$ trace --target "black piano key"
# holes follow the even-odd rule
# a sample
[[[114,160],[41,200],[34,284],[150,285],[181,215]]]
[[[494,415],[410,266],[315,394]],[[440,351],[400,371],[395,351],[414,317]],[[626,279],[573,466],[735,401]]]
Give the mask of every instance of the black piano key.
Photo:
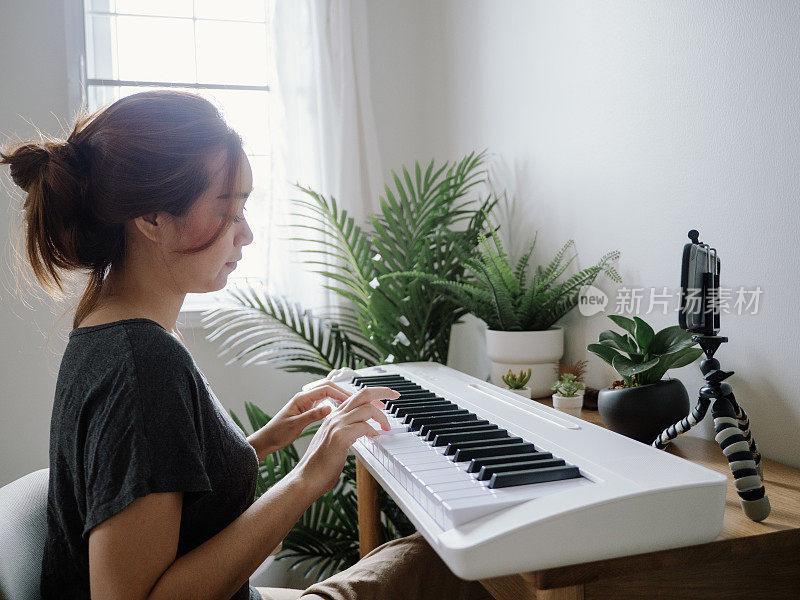
[[[563,466],[540,469],[513,471],[502,473],[495,473],[491,478],[488,485],[489,488],[500,488],[539,483],[575,478],[581,477],[578,467],[571,465]]]
[[[427,398],[398,398],[395,400],[386,400],[386,408],[405,406],[413,406],[416,404],[437,404],[440,402],[451,402],[439,396],[431,396]],[[390,402],[392,406],[389,406]]]
[[[399,385],[389,384],[378,384],[374,385],[368,384],[363,387],[388,387],[391,389],[400,393],[407,392],[429,392],[420,386],[412,384],[403,384]]]
[[[389,406],[387,400],[387,410],[393,414],[395,414],[398,410],[410,408],[413,409],[422,406],[436,406],[444,404],[453,406],[457,406],[455,404],[442,398],[436,399],[425,399],[398,403],[396,402]]]
[[[429,394],[421,397],[412,398],[401,396],[397,399],[389,399],[385,401],[386,408],[390,408],[394,406],[431,401],[444,401],[444,399],[433,394]]]
[[[526,461],[483,466],[478,473],[476,477],[480,481],[489,480],[494,473],[522,470],[529,470],[547,468],[566,465],[565,460],[561,459],[546,459],[548,460]]]
[[[413,422],[424,424],[428,423],[423,419],[438,418],[441,420],[434,422],[447,422],[447,419],[451,417],[459,417],[471,414],[467,409],[460,409],[456,408],[438,412],[421,413],[416,415],[409,415],[403,419],[403,423],[409,425]],[[417,429],[422,426],[421,425],[417,425]]]
[[[533,443],[522,442],[508,445],[496,445],[486,446],[479,448],[473,448],[458,450],[453,457],[453,462],[461,462],[474,459],[475,458],[497,456],[507,454],[523,454],[536,452]]]
[[[409,424],[413,418],[425,417],[443,415],[449,414],[456,415],[468,414],[469,411],[465,409],[460,409],[456,406],[452,406],[448,407],[442,407],[440,410],[434,407],[429,410],[428,409],[424,409],[405,415],[402,419],[402,423]]]
[[[437,416],[419,417],[413,419],[409,425],[409,430],[414,431],[421,429],[423,426],[436,423],[458,423],[477,420],[477,416],[473,413],[468,413],[466,414],[459,414],[455,415],[449,414]]]
[[[438,398],[435,393],[425,390],[427,391],[400,392],[400,396],[398,399],[399,401],[414,400],[422,400],[430,398]]]
[[[507,437],[507,431],[504,429],[500,429],[495,425],[493,429],[473,430],[455,432],[441,433],[437,434],[433,440],[433,447],[442,446],[454,442],[463,442],[489,439],[499,437]]]
[[[462,449],[477,449],[488,446],[510,445],[522,443],[524,440],[519,437],[510,437],[506,432],[502,437],[485,440],[480,440],[460,442],[452,442],[448,444],[444,452],[444,456],[452,456]]]
[[[483,466],[516,462],[523,462],[527,461],[552,459],[553,455],[548,452],[536,452],[513,455],[503,455],[492,457],[477,458],[472,460],[467,470],[468,473],[478,473]]]
[[[477,427],[490,425],[489,420],[478,419],[470,422],[444,423],[434,423],[425,425],[417,432],[421,437],[426,438],[429,434],[433,434],[452,430],[456,430],[456,428],[460,428],[473,426]]]
[[[398,420],[412,415],[421,415],[425,413],[443,412],[455,410],[467,410],[464,408],[460,408],[451,402],[444,402],[440,404],[417,404],[410,406],[398,406],[396,413]]]
[[[420,430],[420,435],[427,441],[432,441],[438,433],[466,431],[471,430],[497,429],[498,426],[490,423],[486,420],[477,420],[467,423],[459,423],[454,426],[449,424],[436,424],[423,426]]]
[[[379,376],[377,377],[357,377],[352,380],[352,385],[359,386],[363,384],[380,382],[381,383],[387,382],[396,383],[413,383],[403,377],[399,376]]]
[[[362,381],[357,384],[353,382],[354,385],[358,385],[368,387],[393,385],[404,386],[417,386],[417,383],[401,378],[388,378],[384,379]]]
[[[447,410],[453,410],[459,408],[455,404],[448,402],[443,402],[441,403],[434,403],[418,404],[406,406],[393,407],[392,413],[399,419],[411,414],[417,414],[427,412],[441,412]]]

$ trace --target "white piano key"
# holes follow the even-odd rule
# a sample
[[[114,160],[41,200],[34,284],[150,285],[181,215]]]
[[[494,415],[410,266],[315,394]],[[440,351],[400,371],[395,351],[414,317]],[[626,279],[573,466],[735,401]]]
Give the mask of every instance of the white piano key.
[[[457,469],[439,469],[415,472],[413,476],[420,486],[424,487],[428,485],[453,481],[459,481],[468,482],[472,480],[467,474]]]

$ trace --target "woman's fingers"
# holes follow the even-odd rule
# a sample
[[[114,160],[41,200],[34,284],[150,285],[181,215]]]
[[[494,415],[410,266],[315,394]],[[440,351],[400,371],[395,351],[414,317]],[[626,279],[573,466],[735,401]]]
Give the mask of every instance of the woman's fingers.
[[[342,423],[347,424],[358,422],[364,422],[369,419],[373,419],[381,424],[384,430],[388,431],[391,427],[385,414],[371,404],[364,404],[342,414],[339,418]]]
[[[361,405],[370,403],[379,408],[384,408],[385,406],[382,400],[387,399],[396,399],[400,397],[400,393],[387,387],[369,387],[361,389],[340,405],[339,410],[344,411],[349,411]]]
[[[349,395],[340,388],[334,384],[328,383],[314,388],[303,395],[304,399],[308,401],[309,407],[326,398],[332,398],[340,403],[348,399]]]
[[[332,412],[333,408],[327,404],[321,404],[312,409],[306,411],[296,418],[302,418],[302,421],[306,426],[322,419]]]
[[[381,434],[368,424],[362,421],[360,421],[342,427],[340,430],[345,438],[348,448],[360,437],[365,436],[373,438]]]

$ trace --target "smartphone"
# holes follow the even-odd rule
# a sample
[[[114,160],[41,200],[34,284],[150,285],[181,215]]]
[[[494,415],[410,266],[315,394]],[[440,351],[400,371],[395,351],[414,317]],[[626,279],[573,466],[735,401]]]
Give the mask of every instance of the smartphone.
[[[714,336],[719,332],[720,325],[719,295],[721,262],[714,248],[699,242],[697,230],[693,230],[688,234],[692,242],[685,245],[683,249],[681,277],[681,303],[679,313],[679,327],[697,334]]]

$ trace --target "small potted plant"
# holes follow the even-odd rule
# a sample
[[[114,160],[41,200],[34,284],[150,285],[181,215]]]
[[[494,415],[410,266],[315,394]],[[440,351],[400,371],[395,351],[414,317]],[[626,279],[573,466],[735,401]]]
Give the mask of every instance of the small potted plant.
[[[605,424],[612,430],[647,444],[651,443],[665,428],[677,422],[688,415],[690,406],[687,391],[679,379],[662,379],[668,370],[682,367],[692,363],[703,353],[696,345],[691,334],[678,326],[667,327],[656,333],[645,321],[638,317],[632,319],[618,315],[608,315],[612,321],[626,331],[625,335],[609,330],[603,331],[599,337],[599,343],[589,345],[587,349],[602,358],[618,372],[622,380],[600,390],[598,397],[598,409]]]
[[[575,416],[580,416],[583,400],[582,392],[585,386],[577,378],[575,374],[571,373],[564,373],[559,379],[552,384],[551,388],[555,393],[552,395],[554,408]]]
[[[574,375],[576,381],[585,384],[584,377],[586,373],[588,362],[587,360],[580,360],[573,364],[567,363],[559,363],[555,369],[557,378],[560,380],[565,374],[570,374]],[[584,396],[585,386],[578,390],[578,395]]]
[[[527,385],[530,380],[532,372],[530,368],[524,371],[521,371],[516,375],[509,369],[508,373],[502,376],[502,380],[506,383],[508,389],[516,393],[529,399],[531,398],[531,390]]]

